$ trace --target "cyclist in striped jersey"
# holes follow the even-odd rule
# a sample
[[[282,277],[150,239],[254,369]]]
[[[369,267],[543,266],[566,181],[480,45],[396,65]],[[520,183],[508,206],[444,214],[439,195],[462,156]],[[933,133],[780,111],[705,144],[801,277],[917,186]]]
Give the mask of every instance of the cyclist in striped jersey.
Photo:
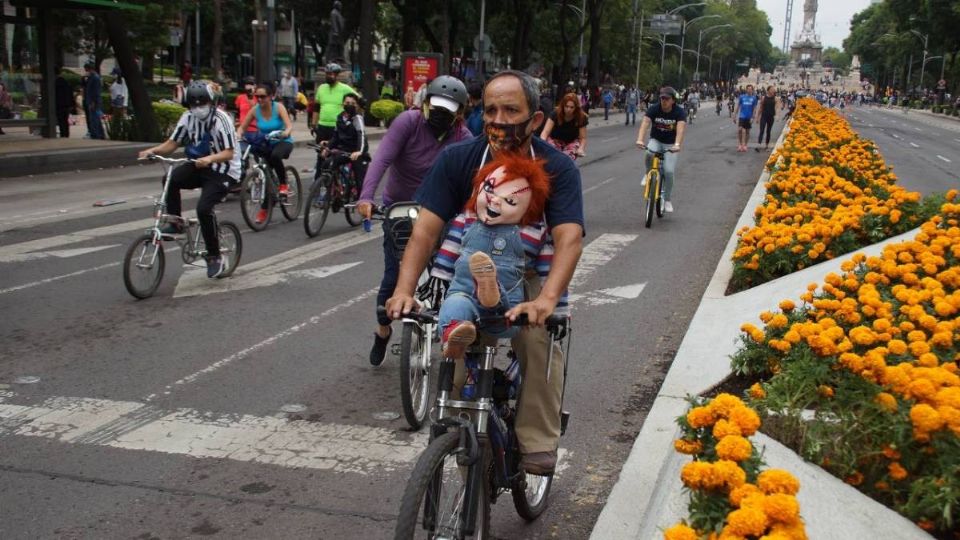
[[[223,200],[232,184],[239,182],[241,166],[234,133],[234,121],[229,114],[216,108],[217,101],[222,97],[219,85],[206,81],[193,81],[185,92],[189,110],[182,115],[169,139],[159,145],[140,152],[140,157],[145,158],[153,154],[165,155],[173,152],[180,145],[185,146],[185,156],[194,160],[179,166],[173,171],[167,201],[167,213],[181,216],[181,204],[180,189],[202,188],[196,210],[207,251],[207,275],[211,278],[219,277],[223,270],[215,224],[214,206]],[[165,234],[180,234],[184,231],[177,224],[169,223],[160,231]]]

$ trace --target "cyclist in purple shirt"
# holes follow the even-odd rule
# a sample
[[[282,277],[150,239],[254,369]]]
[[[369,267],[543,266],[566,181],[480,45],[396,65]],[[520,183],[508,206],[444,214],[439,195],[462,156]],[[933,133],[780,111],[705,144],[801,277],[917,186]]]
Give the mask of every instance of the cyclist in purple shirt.
[[[473,137],[465,125],[464,116],[467,103],[467,90],[462,82],[452,76],[440,76],[431,81],[426,90],[427,97],[421,109],[405,111],[394,120],[379,146],[364,178],[362,192],[357,204],[358,212],[366,219],[370,219],[377,189],[388,168],[392,171],[382,192],[383,205],[413,200],[414,194],[442,149],[454,143]],[[377,300],[377,307],[383,306],[394,293],[400,265],[389,244],[389,238],[385,234],[383,247],[385,268]],[[378,366],[383,362],[392,332],[389,317],[377,314],[378,325],[370,355],[371,365]]]

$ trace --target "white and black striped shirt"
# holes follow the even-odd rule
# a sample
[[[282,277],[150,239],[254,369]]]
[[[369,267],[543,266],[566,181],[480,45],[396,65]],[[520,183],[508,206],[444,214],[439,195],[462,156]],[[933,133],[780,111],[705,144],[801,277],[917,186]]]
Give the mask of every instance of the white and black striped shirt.
[[[239,182],[241,166],[239,150],[236,143],[233,118],[227,113],[216,108],[211,116],[204,120],[200,120],[188,111],[183,113],[170,137],[172,141],[184,146],[200,142],[206,133],[210,132],[210,155],[215,154],[229,148],[235,150],[233,157],[230,161],[212,164],[211,169],[216,172],[227,175]]]

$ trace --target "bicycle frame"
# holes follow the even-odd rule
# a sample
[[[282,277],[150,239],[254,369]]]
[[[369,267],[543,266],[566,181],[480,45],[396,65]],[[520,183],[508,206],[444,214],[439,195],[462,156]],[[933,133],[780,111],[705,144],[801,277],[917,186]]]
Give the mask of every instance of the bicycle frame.
[[[657,179],[653,194],[652,195],[659,199],[662,179],[661,162],[663,158],[663,153],[651,152],[653,155],[651,166],[647,173],[648,181],[652,173],[653,171],[657,172]],[[652,182],[646,182],[644,193],[644,198],[649,198],[651,195],[650,191]]]

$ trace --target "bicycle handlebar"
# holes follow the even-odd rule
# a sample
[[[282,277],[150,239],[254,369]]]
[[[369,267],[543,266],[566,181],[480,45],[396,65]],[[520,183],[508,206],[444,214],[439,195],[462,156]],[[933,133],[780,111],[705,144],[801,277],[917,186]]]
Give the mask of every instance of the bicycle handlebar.
[[[149,156],[142,158],[138,158],[138,161],[158,161],[171,164],[181,163],[188,162],[195,162],[196,160],[189,158],[169,158],[155,154],[150,154]]]
[[[479,330],[496,326],[521,327],[531,326],[526,314],[522,314],[514,321],[510,321],[505,315],[498,315],[482,316],[478,318],[476,325]],[[413,312],[403,315],[403,318],[411,319],[420,323],[428,323],[432,324],[438,322],[438,311],[432,311]],[[558,331],[567,327],[569,323],[569,318],[565,316],[551,315],[545,320],[545,326],[551,331]],[[381,315],[387,315],[386,309],[379,305],[376,312]]]

